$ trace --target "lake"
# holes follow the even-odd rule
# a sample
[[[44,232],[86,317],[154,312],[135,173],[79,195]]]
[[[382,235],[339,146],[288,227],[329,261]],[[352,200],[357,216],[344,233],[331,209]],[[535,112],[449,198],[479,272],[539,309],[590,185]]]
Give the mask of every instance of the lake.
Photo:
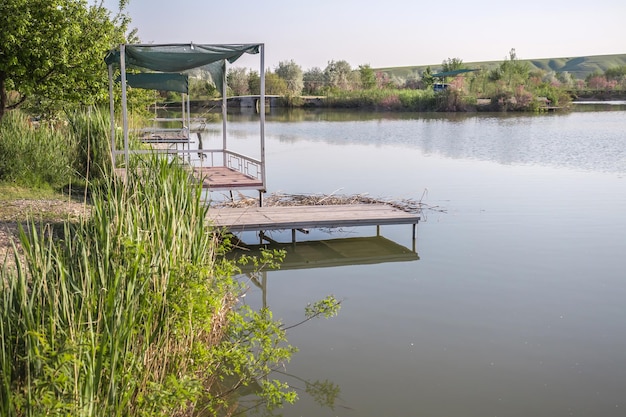
[[[540,114],[388,114],[321,111],[273,112],[266,117],[267,184],[269,193],[314,194],[362,194],[385,199],[416,199],[428,204],[418,228],[416,251],[419,259],[371,264],[358,263],[319,268],[271,271],[266,274],[265,289],[252,284],[244,301],[258,308],[265,301],[277,318],[288,325],[303,320],[305,306],[332,293],[343,302],[339,315],[331,319],[317,319],[288,331],[289,341],[300,349],[281,374],[274,375],[297,389],[300,401],[276,412],[276,416],[477,416],[626,416],[626,105],[619,103],[611,105],[577,105],[573,112]],[[258,126],[254,115],[238,115],[229,122],[230,141],[237,150],[256,149]],[[364,227],[337,231],[314,231],[297,239],[309,241],[374,236],[375,228]],[[411,248],[410,226],[387,226],[380,229],[385,238]],[[290,232],[269,234],[278,241],[290,241]],[[219,124],[208,126],[209,141],[218,135]]]

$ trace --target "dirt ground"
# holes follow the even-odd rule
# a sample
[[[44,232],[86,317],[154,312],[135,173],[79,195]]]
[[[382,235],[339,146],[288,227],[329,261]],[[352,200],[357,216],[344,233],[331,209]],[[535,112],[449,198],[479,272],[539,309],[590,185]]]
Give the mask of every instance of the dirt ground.
[[[19,199],[21,200],[0,201],[0,266],[6,262],[10,264],[13,262],[12,249],[12,242],[18,242],[19,224],[27,225],[29,218],[40,224],[53,223],[60,223],[66,220],[76,220],[89,212],[89,206],[81,202],[64,200],[46,199],[39,199],[35,200]]]

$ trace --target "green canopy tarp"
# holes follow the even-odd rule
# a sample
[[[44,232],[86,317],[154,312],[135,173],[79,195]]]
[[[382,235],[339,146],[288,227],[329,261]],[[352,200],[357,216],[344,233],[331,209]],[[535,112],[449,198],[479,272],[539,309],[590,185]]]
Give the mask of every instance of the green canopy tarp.
[[[127,74],[126,76],[128,84],[132,87],[164,91],[173,91],[183,93],[188,93],[188,77],[186,74],[172,73],[140,73],[136,74]]]
[[[221,90],[224,77],[225,61],[232,63],[245,54],[258,54],[261,44],[224,44],[220,45],[202,44],[161,44],[159,45],[125,45],[125,66],[146,69],[162,72],[179,72],[201,67],[209,72],[217,88]],[[104,61],[109,65],[120,64],[120,49],[110,50]]]

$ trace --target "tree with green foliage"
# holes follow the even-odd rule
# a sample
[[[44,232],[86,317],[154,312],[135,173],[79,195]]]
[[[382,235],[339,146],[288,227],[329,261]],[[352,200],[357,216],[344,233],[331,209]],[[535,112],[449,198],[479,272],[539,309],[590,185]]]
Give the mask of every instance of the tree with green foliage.
[[[38,100],[44,111],[60,107],[69,103],[82,103],[89,104],[107,100],[107,75],[103,62],[104,55],[115,45],[124,42],[129,19],[123,12],[128,0],[119,1],[120,10],[115,16],[101,3],[88,5],[86,0],[3,0],[0,4],[0,44],[2,48],[0,55],[0,120],[5,112],[18,107],[34,97]]]
[[[308,94],[319,94],[322,89],[326,86],[326,83],[324,73],[319,67],[314,67],[303,73],[304,92]]]
[[[375,71],[373,70],[369,64],[359,65],[359,73],[361,85],[361,89],[370,89],[375,88],[377,84]]]
[[[423,73],[421,78],[424,90],[425,89],[429,89],[434,83],[434,79],[431,68],[432,67],[428,66]]]
[[[624,66],[619,66],[608,68],[607,69],[604,74],[608,81],[609,80],[614,80],[612,79],[619,80],[625,78],[626,78],[626,65],[622,65]]]
[[[248,75],[248,89],[250,93],[251,94],[256,95],[260,95],[261,85],[261,81],[260,76],[258,71],[252,70],[251,70]]]
[[[324,71],[325,77],[329,87],[341,90],[350,90],[352,86],[352,69],[349,63],[344,60],[337,61],[331,60]]]
[[[213,98],[219,96],[219,93],[216,87],[213,83],[203,79],[189,77],[189,95],[195,98]]]
[[[492,81],[503,81],[508,87],[510,89],[522,84],[528,79],[530,72],[530,68],[529,64],[518,59],[515,49],[513,47],[509,53],[509,57],[504,60],[496,70],[492,71],[491,76]]]
[[[464,69],[464,65],[462,60],[459,58],[448,58],[442,62],[442,72],[449,72]]]
[[[280,77],[275,73],[268,71],[265,75],[265,89],[266,94],[273,95],[287,95],[288,89],[286,81]]]
[[[285,81],[288,94],[295,96],[300,95],[304,87],[302,68],[292,60],[288,61],[280,61],[275,71],[276,75]]]
[[[606,70],[604,74],[605,77],[608,82],[614,84],[612,89],[626,89],[626,64],[621,66],[611,67]]]
[[[560,83],[564,86],[568,88],[572,88],[575,84],[575,80],[573,76],[567,71],[557,72],[556,76]]]
[[[233,67],[228,69],[227,76],[227,84],[231,91],[234,96],[240,96],[249,94],[248,72],[246,68],[238,67]]]

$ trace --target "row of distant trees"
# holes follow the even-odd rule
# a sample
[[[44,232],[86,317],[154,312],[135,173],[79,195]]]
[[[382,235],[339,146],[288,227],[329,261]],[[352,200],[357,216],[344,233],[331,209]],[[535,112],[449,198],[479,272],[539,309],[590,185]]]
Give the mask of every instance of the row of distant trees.
[[[520,86],[537,86],[541,85],[568,90],[626,90],[626,66],[609,68],[604,73],[595,72],[582,79],[577,79],[567,72],[557,72],[534,69],[526,62],[519,59],[513,48],[502,63],[494,69],[485,69],[442,80],[432,77],[437,72],[447,72],[468,68],[460,58],[447,58],[435,72],[430,66],[421,72],[416,72],[404,78],[392,77],[386,72],[374,70],[368,63],[352,68],[346,60],[330,61],[324,69],[316,67],[306,70],[292,60],[282,61],[272,70],[266,70],[266,94],[289,96],[326,95],[333,92],[378,89],[430,89],[435,82],[445,82],[450,84],[452,88],[462,88],[466,92],[480,95],[497,87],[514,89]],[[259,94],[260,88],[259,72],[245,68],[231,67],[226,75],[230,95]],[[192,83],[192,94],[207,95],[215,95],[215,88],[209,83],[196,80]]]
[[[294,96],[309,95],[318,95],[338,90],[347,91],[361,89],[384,88],[386,77],[380,73],[376,73],[369,64],[361,65],[354,70],[346,60],[330,61],[324,70],[316,66],[306,71],[292,60],[287,61],[281,61],[273,71],[268,69],[265,74],[265,93],[272,95]],[[260,76],[258,71],[240,67],[233,67],[228,70],[227,77],[227,83],[230,95],[238,96],[252,94],[260,94]],[[191,95],[217,95],[216,88],[204,77],[200,76],[202,80],[192,80]]]

